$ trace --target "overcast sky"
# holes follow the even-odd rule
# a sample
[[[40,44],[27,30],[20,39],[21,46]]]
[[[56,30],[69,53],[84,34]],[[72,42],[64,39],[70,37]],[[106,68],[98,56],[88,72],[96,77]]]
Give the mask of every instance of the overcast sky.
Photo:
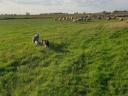
[[[0,14],[3,13],[3,14],[8,13],[10,14],[11,13],[23,14],[27,12],[29,12],[33,14],[43,13],[56,12],[66,12],[70,13],[77,12],[97,12],[105,10],[105,11],[122,10],[128,10],[128,0],[0,0]]]

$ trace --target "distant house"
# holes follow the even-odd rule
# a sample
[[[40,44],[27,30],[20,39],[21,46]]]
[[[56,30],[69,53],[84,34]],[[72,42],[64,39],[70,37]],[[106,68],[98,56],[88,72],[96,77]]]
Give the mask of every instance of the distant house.
[[[28,12],[27,11],[26,16],[30,16],[30,13]]]

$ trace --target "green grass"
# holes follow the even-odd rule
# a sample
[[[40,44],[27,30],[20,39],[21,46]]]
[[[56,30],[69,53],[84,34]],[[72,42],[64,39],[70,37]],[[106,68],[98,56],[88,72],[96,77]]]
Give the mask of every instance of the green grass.
[[[124,22],[112,21],[100,21],[72,23],[68,22],[56,22],[52,20],[44,19],[26,19],[20,20],[1,20],[0,23],[0,95],[3,96],[128,96],[128,24]],[[31,38],[36,32],[40,32],[41,38],[50,40],[50,49],[46,49],[41,46],[36,47],[32,42]]]

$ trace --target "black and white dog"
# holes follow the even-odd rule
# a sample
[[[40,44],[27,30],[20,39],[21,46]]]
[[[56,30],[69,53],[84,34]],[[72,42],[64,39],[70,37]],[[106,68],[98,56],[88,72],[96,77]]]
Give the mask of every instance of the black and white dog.
[[[47,40],[42,40],[42,43],[45,48],[49,48],[49,41]]]
[[[32,39],[32,41],[35,45],[39,45],[40,43],[40,38],[38,33],[34,35]]]
[[[42,47],[42,44],[45,48],[49,48],[49,41],[47,40],[40,40],[40,38],[39,33],[37,33],[33,36],[32,41],[35,45],[41,45]]]

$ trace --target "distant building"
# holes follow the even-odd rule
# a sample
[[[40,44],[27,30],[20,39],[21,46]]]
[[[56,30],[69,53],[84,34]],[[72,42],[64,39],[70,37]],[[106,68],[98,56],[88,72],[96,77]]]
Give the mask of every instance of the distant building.
[[[30,16],[30,13],[28,12],[27,11],[26,16]]]

